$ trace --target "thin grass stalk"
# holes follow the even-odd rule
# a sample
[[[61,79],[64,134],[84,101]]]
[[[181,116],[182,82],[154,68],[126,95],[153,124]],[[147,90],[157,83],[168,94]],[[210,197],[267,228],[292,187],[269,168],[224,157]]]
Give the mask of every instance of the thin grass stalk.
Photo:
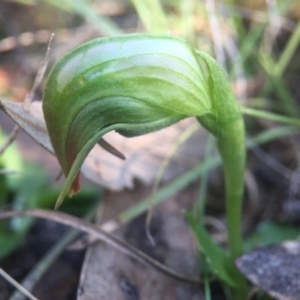
[[[135,8],[137,12],[139,17],[143,23],[148,32],[155,33],[169,32],[167,17],[159,0],[131,0],[131,1]]]
[[[208,181],[208,175],[210,170],[209,169],[201,175],[200,184],[200,189],[199,196],[194,209],[195,213],[195,214],[200,221],[200,222],[204,222],[205,210],[205,206],[207,193]],[[209,135],[207,141],[205,149],[204,158],[203,160],[204,162],[211,159],[211,153],[215,144],[215,140],[212,135]]]
[[[275,67],[274,72],[274,76],[279,77],[282,75],[290,61],[300,43],[300,21],[299,21],[296,27],[293,32],[293,33],[283,51]]]
[[[285,124],[300,127],[300,120],[297,118],[290,117],[277,114],[270,112],[260,110],[246,107],[241,107],[241,110],[243,114],[248,115],[254,117],[266,119]]]

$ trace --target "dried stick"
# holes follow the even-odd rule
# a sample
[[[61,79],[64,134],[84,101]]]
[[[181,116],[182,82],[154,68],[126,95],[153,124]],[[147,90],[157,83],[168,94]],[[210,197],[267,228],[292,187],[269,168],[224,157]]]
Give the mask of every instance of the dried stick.
[[[21,285],[16,281],[8,274],[1,268],[0,269],[0,276],[1,276],[9,282],[23,294],[27,297],[32,300],[39,300],[35,297],[29,292]]]
[[[19,216],[23,216],[40,218],[50,220],[76,229],[86,233],[94,235],[97,238],[107,244],[110,245],[124,253],[141,262],[149,265],[155,268],[161,272],[177,280],[196,285],[202,284],[202,281],[199,279],[189,278],[185,277],[153,259],[139,250],[127,243],[121,239],[109,233],[85,220],[69,215],[65,213],[54,211],[37,209],[35,210],[13,211],[0,212],[0,220],[6,219]]]

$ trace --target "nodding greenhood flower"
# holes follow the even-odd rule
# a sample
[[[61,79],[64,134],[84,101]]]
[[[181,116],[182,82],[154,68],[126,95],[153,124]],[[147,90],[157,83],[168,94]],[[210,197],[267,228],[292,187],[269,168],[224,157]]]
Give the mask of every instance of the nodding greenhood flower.
[[[102,38],[93,40],[74,49],[60,60],[52,69],[46,83],[43,100],[43,110],[49,134],[58,160],[67,179],[59,201],[60,203],[68,191],[72,194],[77,192],[80,188],[79,170],[84,160],[94,145],[98,142],[108,151],[121,157],[123,156],[101,138],[105,133],[114,130],[124,136],[132,137],[156,131],[185,118],[193,116],[197,117],[200,123],[216,136],[223,161],[227,159],[227,164],[241,162],[237,176],[241,176],[244,166],[243,124],[240,111],[222,70],[210,56],[194,49],[182,39],[169,35],[134,34],[108,38]],[[235,176],[229,180],[236,180]]]

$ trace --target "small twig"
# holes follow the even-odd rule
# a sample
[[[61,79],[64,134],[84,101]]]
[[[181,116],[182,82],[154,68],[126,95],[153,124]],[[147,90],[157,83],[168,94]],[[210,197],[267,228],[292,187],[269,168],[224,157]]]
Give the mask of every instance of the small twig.
[[[26,47],[31,46],[35,44],[47,44],[51,38],[52,31],[48,30],[39,30],[35,32],[26,32],[22,33],[17,36],[13,36],[7,37],[1,40],[0,41],[0,53],[3,53],[15,50],[19,46]],[[71,29],[62,29],[56,30],[56,37],[57,42],[63,43],[67,43],[70,39],[76,32],[80,31],[84,32],[88,32],[92,30],[92,27],[89,25],[84,25]]]
[[[260,290],[258,287],[254,287],[250,292],[248,295],[246,300],[252,300],[254,297]]]
[[[244,219],[243,217],[243,224],[242,222],[244,234],[245,233],[249,233],[253,228],[254,223],[255,225],[256,220],[255,216],[257,216],[258,215],[261,208],[260,194],[258,184],[252,172],[248,169],[246,169],[245,178],[245,185],[247,193],[248,203],[249,201],[249,207],[247,207],[247,215]]]
[[[266,31],[267,35],[266,34],[267,39],[267,43],[266,44],[268,48],[269,52],[274,46],[278,46],[276,44],[276,39],[281,29],[280,22],[278,22],[279,18],[279,14],[278,10],[277,1],[275,0],[266,0],[267,8],[269,19],[269,30]]]
[[[152,218],[153,209],[156,203],[156,201],[155,197],[162,177],[165,171],[171,160],[180,146],[182,146],[198,129],[199,131],[199,123],[195,123],[185,129],[183,133],[178,137],[176,141],[172,146],[168,153],[164,159],[160,167],[154,180],[153,186],[152,189],[152,195],[150,198],[146,220],[146,233],[149,240],[152,246],[155,246],[155,242],[151,234],[150,229],[151,222]]]
[[[255,22],[266,23],[268,22],[269,17],[268,12],[263,11],[259,10],[255,10],[239,6],[239,7],[227,4],[222,6],[223,10],[224,9],[225,13],[229,13],[232,15],[242,16],[244,19],[248,19]],[[277,22],[277,26],[289,31],[294,31],[296,24],[295,22],[287,18],[278,15],[276,20]]]
[[[78,235],[80,231],[73,229],[71,229],[50,249],[26,276],[21,282],[22,286],[28,290],[28,291],[32,291],[33,288],[40,279],[53,263],[61,254],[66,248]],[[16,290],[8,300],[22,300],[25,298]],[[93,207],[91,211],[85,216],[85,219],[91,220],[95,214],[95,207]]]
[[[13,175],[18,174],[21,172],[13,170],[1,169],[0,171],[0,175]]]
[[[52,49],[50,47],[54,37],[54,33],[52,33],[49,40],[47,50],[44,58],[41,63],[36,76],[32,87],[29,93],[30,94],[27,94],[25,99],[23,103],[25,109],[26,108],[27,108],[30,103],[32,102],[34,94],[37,88],[41,82],[44,76],[47,66],[49,58],[50,49]]]
[[[232,36],[232,38],[228,35],[222,34],[225,36],[224,41],[224,47],[228,55],[231,62],[232,67],[233,65],[233,70],[237,79],[235,82],[236,83],[235,90],[235,94],[238,100],[243,100],[247,99],[247,88],[248,82],[244,79],[246,78],[245,73],[242,62],[242,60],[238,46],[235,40]]]
[[[291,183],[289,190],[289,201],[293,200],[299,191],[300,173],[300,167],[299,167],[293,172],[292,176]]]
[[[127,243],[121,239],[107,232],[85,220],[69,215],[65,213],[54,211],[37,209],[35,210],[13,211],[0,212],[0,220],[6,219],[19,216],[23,216],[40,218],[49,220],[72,227],[83,232],[94,235],[96,237],[100,240],[139,261],[147,264],[153,267],[163,273],[177,280],[188,283],[197,285],[202,284],[202,279],[187,278],[165,266],[166,265],[161,264],[144,253]]]
[[[204,220],[205,225],[207,225],[211,226],[217,231],[221,233],[226,233],[226,226],[218,219],[214,217],[210,216],[206,216],[205,215]]]
[[[19,45],[25,47],[31,46],[32,44],[37,43],[41,44],[46,43],[48,42],[51,35],[51,31],[47,30],[39,30],[35,32],[24,32],[17,36],[11,36],[0,40],[0,53],[7,52],[13,50]]]
[[[293,176],[293,171],[283,165],[275,159],[261,148],[258,146],[256,146],[251,149],[256,156],[268,166],[279,174],[285,178],[289,180],[292,180]]]
[[[0,147],[0,157],[15,139],[18,132],[19,127],[17,126],[15,126],[14,129],[13,129],[5,143]]]
[[[252,172],[248,169],[246,169],[245,178],[245,184],[248,194],[248,199],[251,206],[250,211],[251,209],[251,214],[253,214],[259,210],[261,201],[260,200],[260,195],[257,181],[256,181],[255,177]]]
[[[53,263],[61,254],[65,249],[68,244],[78,235],[78,231],[73,229],[66,233],[45,255],[34,267],[22,282],[22,286],[30,292],[36,284]],[[15,291],[9,300],[22,300],[25,298],[18,292],[20,291]]]
[[[32,300],[39,300],[29,292],[21,285],[16,281],[8,274],[1,268],[0,269],[0,275],[10,283],[16,288],[23,294],[27,297]]]
[[[222,67],[223,69],[226,73],[225,55],[222,43],[222,35],[220,26],[217,18],[215,1],[213,0],[206,0],[205,2],[206,8],[208,15],[209,22],[212,38],[214,50],[218,62]]]
[[[49,54],[50,50],[50,46],[54,36],[54,34],[52,34],[49,41],[47,51],[45,57],[40,66],[34,82],[29,94],[27,94],[23,102],[24,109],[25,108],[27,108],[31,101],[32,101],[34,93],[41,82],[43,78],[44,74],[46,70]],[[15,139],[16,136],[18,132],[19,126],[16,125],[6,141],[2,147],[0,147],[0,157],[8,147]],[[6,109],[2,107],[1,105],[0,109],[4,110]]]

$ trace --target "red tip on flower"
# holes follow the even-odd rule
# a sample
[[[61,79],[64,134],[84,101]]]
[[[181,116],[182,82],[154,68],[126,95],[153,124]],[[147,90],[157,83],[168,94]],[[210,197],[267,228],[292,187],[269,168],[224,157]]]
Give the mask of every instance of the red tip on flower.
[[[69,197],[71,197],[80,191],[81,188],[80,173],[79,171],[75,178],[69,191]]]

